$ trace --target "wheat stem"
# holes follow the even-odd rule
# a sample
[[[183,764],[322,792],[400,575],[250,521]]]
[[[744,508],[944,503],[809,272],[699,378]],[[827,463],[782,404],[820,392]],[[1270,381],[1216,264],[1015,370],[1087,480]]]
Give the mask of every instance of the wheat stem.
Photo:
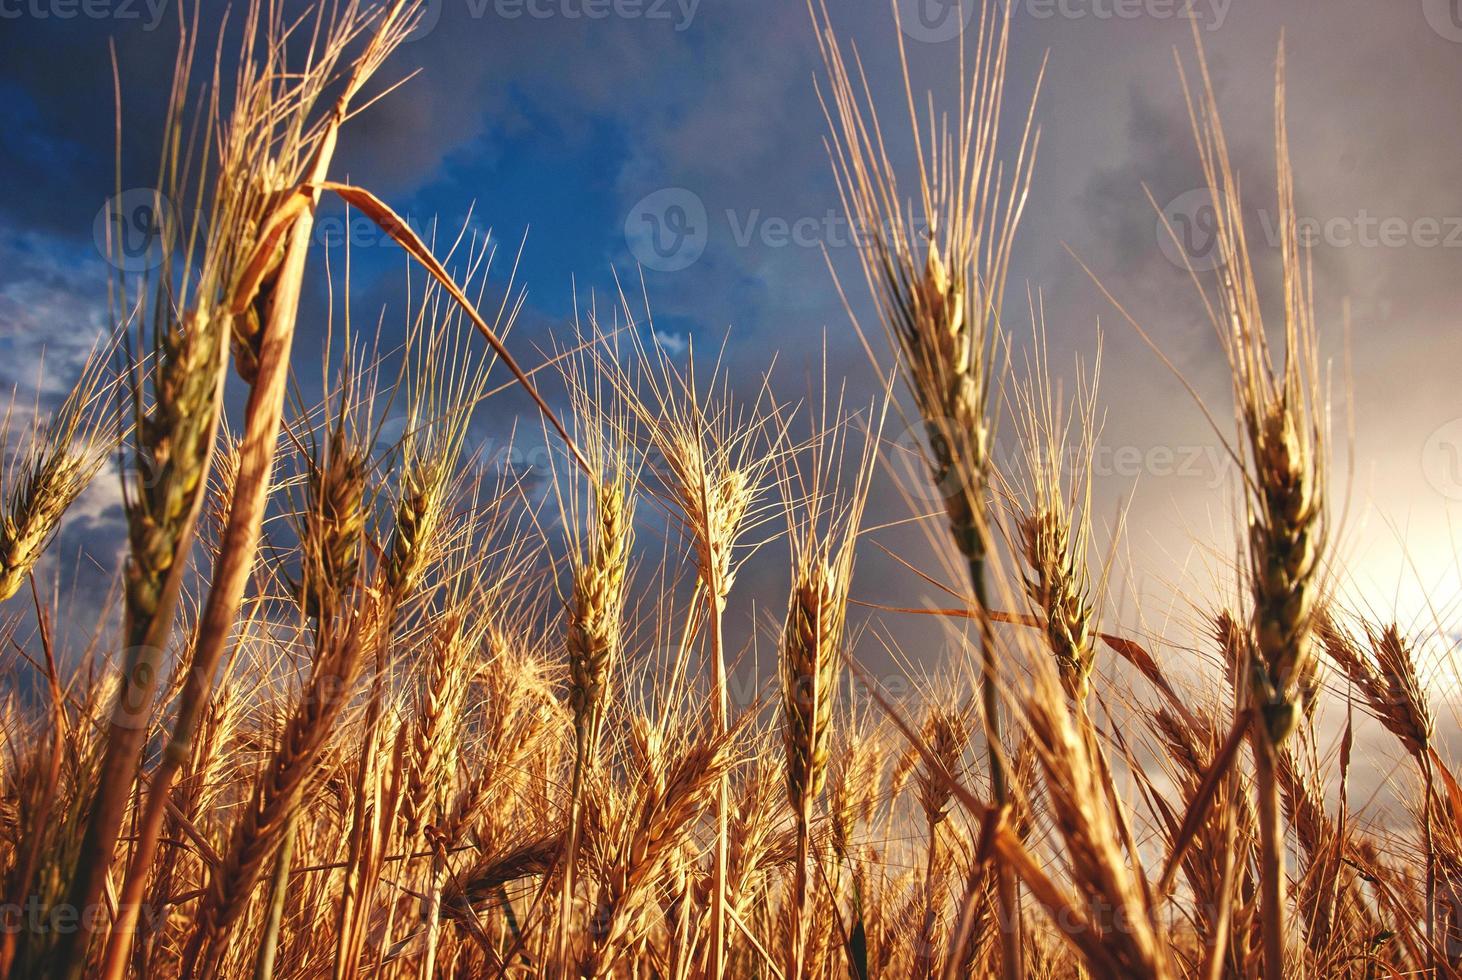
[[[298,828],[297,819],[291,818],[281,836],[281,840],[275,862],[274,876],[266,909],[265,926],[254,971],[254,980],[270,980],[274,971],[279,937],[284,915],[290,874]]]
[[[274,466],[296,319],[319,190],[303,190],[327,178],[341,128],[349,114],[352,100],[410,28],[406,0],[396,0],[386,11],[364,12],[353,6],[327,29],[326,56],[316,61],[308,78],[321,88],[333,75],[344,46],[378,15],[372,37],[348,70],[340,92],[324,123],[307,142],[292,147],[302,182],[280,198],[276,211],[259,216],[277,237],[261,243],[261,254],[268,255],[283,241],[284,253],[269,288],[267,318],[258,341],[257,365],[246,406],[233,493],[176,718],[144,805],[132,860],[128,867],[105,970],[105,980],[119,980],[130,948],[144,876],[153,859],[173,784],[191,752],[198,724],[209,702],[215,673],[227,643],[253,566]],[[225,308],[243,313],[259,297],[260,281],[250,275],[256,263],[249,261],[238,283],[230,282]],[[283,38],[270,37],[272,56],[281,57]],[[269,70],[261,73],[265,89],[279,82]],[[296,111],[306,114],[312,107],[310,98],[299,96],[304,102]],[[267,135],[274,137],[272,120]]]
[[[1274,751],[1261,716],[1255,716],[1252,743],[1256,769],[1255,776],[1258,799],[1257,815],[1260,834],[1258,851],[1260,863],[1261,935],[1265,979],[1270,980],[1284,980],[1285,916],[1287,886],[1285,866],[1285,836],[1273,755]]]
[[[969,565],[973,594],[979,619],[981,666],[981,699],[993,800],[996,808],[1008,805],[1010,798],[1008,780],[1003,753],[1004,737],[1000,703],[994,633],[989,618],[988,588],[986,582],[985,558],[970,558]],[[1020,980],[1024,975],[1022,932],[1018,887],[1011,869],[1001,862],[996,868],[996,885],[1003,966],[1006,980]]]

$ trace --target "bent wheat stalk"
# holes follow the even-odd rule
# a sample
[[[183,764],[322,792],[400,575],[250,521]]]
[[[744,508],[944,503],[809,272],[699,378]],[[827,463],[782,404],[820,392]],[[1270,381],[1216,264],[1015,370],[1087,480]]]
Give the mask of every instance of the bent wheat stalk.
[[[251,6],[236,117],[223,147],[225,161],[239,153],[237,171],[223,173],[219,187],[227,194],[231,188],[257,202],[253,221],[260,238],[218,284],[222,295],[218,315],[240,316],[257,304],[266,269],[270,269],[266,313],[257,347],[231,501],[176,718],[146,800],[103,968],[107,980],[120,978],[130,948],[144,879],[154,855],[172,785],[190,755],[194,733],[209,702],[215,674],[230,635],[254,561],[276,453],[296,317],[319,192],[305,189],[325,179],[353,99],[411,28],[413,0],[397,0],[387,10],[363,11],[353,4],[338,12],[338,21],[325,14],[320,48],[304,77],[281,81],[288,31],[274,8],[262,34],[265,62],[256,62],[251,50],[260,37],[258,4]],[[321,120],[309,121],[318,100],[325,96],[348,46],[372,27],[372,36],[349,68],[334,106]],[[104,874],[111,843],[98,838],[93,849]],[[102,883],[95,872],[81,897],[94,901]],[[262,195],[255,189],[258,180],[270,180],[273,193]],[[276,270],[273,255],[282,247]]]

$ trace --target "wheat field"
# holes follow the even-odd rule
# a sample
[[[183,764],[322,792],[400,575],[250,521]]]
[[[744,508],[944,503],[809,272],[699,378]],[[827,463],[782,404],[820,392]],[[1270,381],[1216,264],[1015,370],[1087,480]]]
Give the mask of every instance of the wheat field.
[[[627,283],[535,355],[511,333],[523,300],[492,241],[469,231],[426,235],[332,165],[340,134],[395,93],[392,56],[423,13],[415,2],[323,4],[300,22],[251,0],[217,40],[184,20],[163,131],[127,136],[160,142],[159,196],[188,202],[158,270],[109,283],[114,326],[54,413],[6,413],[1,494],[0,975],[7,977],[623,977],[1380,978],[1462,976],[1462,787],[1423,655],[1428,638],[1342,600],[1345,475],[1333,467],[1334,405],[1345,383],[1322,353],[1323,304],[1296,224],[1281,46],[1273,88],[1278,250],[1252,249],[1204,50],[1197,42],[1176,73],[1214,210],[1221,271],[1190,276],[1232,376],[1232,405],[1208,415],[1237,474],[1214,506],[1234,508],[1233,596],[1183,596],[1201,622],[1194,652],[1109,623],[1112,537],[1093,511],[1093,463],[1103,424],[1100,341],[1071,366],[1051,357],[1037,298],[1007,310],[1007,284],[1039,147],[1040,76],[1008,79],[1009,7],[986,3],[968,29],[954,93],[915,92],[897,29],[903,77],[871,78],[822,0],[812,0],[831,183],[852,226],[870,231],[856,276],[836,280],[849,320],[836,342],[860,343],[883,386],[857,395],[825,370],[792,402],[765,376],[747,398],[715,358],[662,346],[643,293]],[[404,347],[388,349],[374,312],[337,304],[323,365],[305,365],[293,350],[302,289],[321,278],[351,286],[309,246],[323,200],[346,203],[397,243],[414,265]],[[128,532],[111,599],[120,613],[78,650],[40,563],[77,498],[116,469]],[[553,449],[537,490],[473,454],[469,426],[516,391]],[[898,608],[858,573],[869,529],[916,521],[928,547],[900,564],[941,598],[924,608]],[[760,613],[754,654],[770,666],[752,686],[727,610],[751,555],[782,561],[786,606]],[[1395,740],[1394,801],[1366,809],[1348,793],[1363,716]],[[946,641],[936,661],[867,621],[934,620]],[[878,513],[877,481],[903,487],[904,512]],[[1149,335],[1094,275],[1121,329]],[[914,167],[885,149],[894,128],[913,137]],[[891,86],[908,112],[880,117],[873,91]],[[324,397],[306,402],[297,374],[320,367]],[[238,52],[233,78],[214,72],[215,46]],[[922,439],[893,448],[891,430],[912,423]],[[993,451],[997,425],[1019,445],[1014,456]]]

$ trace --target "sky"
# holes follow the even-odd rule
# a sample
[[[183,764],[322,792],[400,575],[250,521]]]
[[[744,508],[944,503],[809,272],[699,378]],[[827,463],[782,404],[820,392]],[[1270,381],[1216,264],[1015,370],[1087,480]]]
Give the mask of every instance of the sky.
[[[1109,617],[1152,635],[1190,635],[1201,614],[1232,602],[1234,475],[1186,382],[1226,426],[1230,397],[1223,357],[1177,248],[1202,267],[1209,255],[1201,177],[1174,59],[1193,67],[1193,24],[1208,55],[1265,283],[1275,285],[1273,67],[1282,40],[1288,65],[1288,111],[1299,217],[1311,232],[1318,318],[1332,386],[1337,558],[1354,604],[1441,638],[1432,676],[1440,696],[1455,695],[1458,568],[1454,521],[1462,512],[1462,305],[1462,7],[1457,0],[1015,0],[1005,131],[1017,126],[1044,62],[1036,115],[1041,145],[1006,296],[1006,325],[1017,352],[1029,348],[1028,296],[1040,296],[1055,369],[1067,375],[1103,341],[1101,399],[1105,420],[1096,462],[1100,542],[1114,558]],[[775,357],[775,390],[795,399],[824,368],[862,402],[876,393],[876,375],[833,285],[837,273],[864,323],[873,323],[823,143],[827,129],[813,84],[822,71],[808,11],[801,0],[430,0],[418,31],[383,71],[405,85],[350,123],[337,156],[336,175],[372,189],[419,227],[491,229],[501,245],[494,276],[502,282],[521,243],[516,280],[528,297],[511,342],[531,364],[591,298],[608,307],[620,282],[650,308],[665,344],[718,351],[737,391],[751,393]],[[55,397],[106,324],[107,263],[99,240],[116,188],[111,43],[119,65],[123,129],[120,187],[147,189],[176,38],[175,0],[0,0],[0,377],[28,399]],[[897,159],[908,152],[894,19],[888,0],[828,0],[833,26],[861,54]],[[113,580],[122,518],[114,476],[91,491],[64,525],[55,572],[81,568],[78,584],[95,603]],[[944,0],[898,0],[915,91],[948,102],[956,93],[962,7]],[[327,205],[320,224],[351,241],[357,307],[400,314],[406,263],[401,250]],[[882,549],[866,547],[854,593],[887,605],[937,604],[939,598]],[[779,608],[786,556],[761,554],[748,566],[735,614],[747,619]],[[306,296],[297,359],[302,374],[317,375],[326,289],[317,281]],[[489,451],[531,416],[511,392],[480,414],[474,438]],[[1103,288],[1122,303],[1181,374],[1175,377],[1103,295]],[[899,512],[899,495],[881,483],[869,512]],[[919,542],[904,528],[876,540],[900,555]],[[1180,247],[1167,238],[1158,210],[1190,235]],[[224,5],[207,2],[204,21],[216,24]]]

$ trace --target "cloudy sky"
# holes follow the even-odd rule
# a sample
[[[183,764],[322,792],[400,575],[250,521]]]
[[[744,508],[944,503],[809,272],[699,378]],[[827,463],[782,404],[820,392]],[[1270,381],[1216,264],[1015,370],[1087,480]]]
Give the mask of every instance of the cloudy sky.
[[[1113,590],[1114,615],[1160,632],[1181,630],[1200,611],[1229,601],[1233,494],[1217,439],[1182,386],[1118,316],[1071,254],[1079,255],[1224,419],[1229,397],[1221,355],[1196,295],[1146,193],[1194,235],[1186,243],[1200,263],[1207,254],[1197,163],[1173,59],[1191,63],[1194,20],[1210,59],[1261,262],[1273,270],[1273,75],[1281,37],[1288,55],[1291,133],[1300,215],[1313,230],[1319,323],[1333,364],[1338,497],[1350,501],[1339,546],[1357,601],[1420,629],[1454,627],[1458,577],[1453,519],[1462,513],[1462,306],[1462,9],[1456,0],[1016,0],[1009,85],[1011,126],[1048,57],[1038,108],[1040,154],[1011,277],[1008,324],[1018,348],[1029,338],[1026,291],[1043,296],[1054,365],[1063,371],[1105,336],[1099,514],[1106,525],[1130,504]],[[573,316],[574,296],[612,298],[615,280],[643,284],[662,336],[713,351],[725,339],[727,368],[746,391],[776,354],[779,391],[801,394],[826,342],[829,372],[868,393],[873,375],[834,290],[828,262],[857,287],[857,259],[838,209],[813,82],[821,67],[803,0],[431,0],[421,28],[385,70],[412,79],[348,128],[335,173],[374,190],[415,222],[492,229],[510,254],[526,236],[518,278],[529,298],[514,340],[526,360]],[[30,396],[44,352],[49,386],[59,386],[105,323],[106,266],[96,236],[114,187],[111,40],[123,80],[122,187],[147,188],[177,29],[172,0],[0,0],[0,374]],[[899,0],[916,90],[949,99],[956,89],[959,5],[945,0]],[[895,23],[887,0],[828,0],[835,27],[860,50],[886,120],[902,120]],[[68,523],[60,552],[102,588],[116,563],[117,495],[111,485],[97,489]],[[358,302],[400,311],[403,254],[362,227],[352,232]],[[910,605],[936,598],[882,552],[869,552],[856,591],[869,600]],[[324,286],[308,297],[299,358],[319,358]],[[745,590],[775,604],[780,554],[753,565]],[[483,441],[501,436],[523,406],[507,396],[479,421]],[[898,552],[916,542],[893,531],[883,542]],[[901,507],[885,487],[874,508]],[[1343,358],[1347,303],[1351,357]]]

